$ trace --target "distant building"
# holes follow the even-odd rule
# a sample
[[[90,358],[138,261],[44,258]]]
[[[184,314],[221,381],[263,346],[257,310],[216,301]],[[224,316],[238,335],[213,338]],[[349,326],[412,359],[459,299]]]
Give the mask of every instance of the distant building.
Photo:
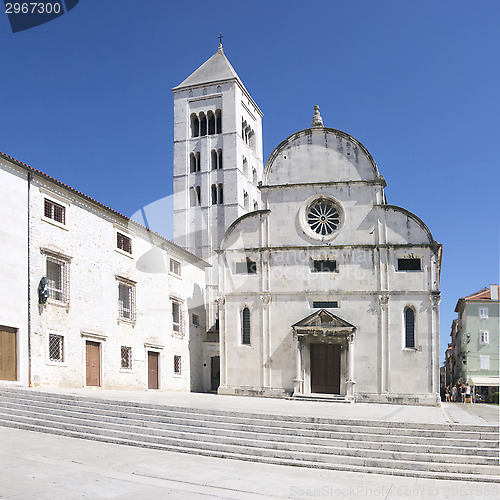
[[[499,381],[499,286],[494,284],[473,294],[459,299],[455,309],[459,317],[452,322],[451,338],[453,366],[453,383],[468,383],[489,398],[495,390],[498,391]]]

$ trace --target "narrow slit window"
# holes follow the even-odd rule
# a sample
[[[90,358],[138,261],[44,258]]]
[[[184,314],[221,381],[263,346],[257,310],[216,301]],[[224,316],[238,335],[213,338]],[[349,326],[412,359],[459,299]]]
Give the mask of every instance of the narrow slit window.
[[[242,312],[242,344],[248,345],[250,344],[251,336],[251,328],[250,315],[250,311],[248,307],[245,307]]]
[[[415,348],[415,311],[410,307],[406,308],[404,313],[405,319],[405,347],[411,349]]]

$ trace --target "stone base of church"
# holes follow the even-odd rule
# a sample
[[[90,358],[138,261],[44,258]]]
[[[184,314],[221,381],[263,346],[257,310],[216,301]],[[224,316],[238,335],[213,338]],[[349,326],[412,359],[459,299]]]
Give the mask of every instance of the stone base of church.
[[[440,406],[441,402],[440,395],[436,393],[432,394],[396,394],[398,393],[382,394],[356,393],[355,396],[355,402],[366,403],[394,404],[403,405],[432,406]]]
[[[223,395],[232,395],[245,396],[262,397],[283,398],[287,398],[291,396],[293,391],[280,388],[265,388],[259,387],[241,386],[237,387],[225,386],[220,386],[218,390],[218,394]]]

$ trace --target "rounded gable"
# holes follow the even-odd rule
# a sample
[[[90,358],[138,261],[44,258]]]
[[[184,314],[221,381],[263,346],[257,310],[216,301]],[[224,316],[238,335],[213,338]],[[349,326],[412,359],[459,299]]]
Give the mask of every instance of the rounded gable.
[[[323,127],[315,127],[300,131],[290,136],[278,145],[270,156],[265,166],[263,180],[263,185],[304,184],[311,183],[351,181],[372,181],[380,178],[376,164],[368,150],[355,138],[344,132],[335,129]]]

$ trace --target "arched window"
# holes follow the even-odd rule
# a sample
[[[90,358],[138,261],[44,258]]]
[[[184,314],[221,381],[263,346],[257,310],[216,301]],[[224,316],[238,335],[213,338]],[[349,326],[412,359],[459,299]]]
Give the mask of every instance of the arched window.
[[[248,175],[248,162],[246,158],[244,156],[243,159],[243,174],[247,179]]]
[[[249,196],[247,192],[245,190],[243,196],[244,204],[244,208],[247,210],[249,210]]]
[[[256,201],[254,201],[253,207],[255,212],[256,211],[258,210],[258,202]]]
[[[190,156],[190,172],[193,173],[197,171],[196,162],[196,158],[194,153],[191,153]]]
[[[223,204],[224,203],[223,192],[223,184],[219,184],[218,187],[218,202],[219,204]]]
[[[217,188],[216,184],[213,184],[211,187],[212,204],[214,205],[217,204]]]
[[[253,168],[252,173],[252,180],[254,185],[257,186],[258,182],[257,172],[255,168]]]
[[[195,153],[196,159],[196,172],[199,172],[201,169],[201,165],[200,160],[201,162],[200,153],[201,152],[197,152]]]
[[[404,312],[405,324],[405,348],[415,348],[415,310],[411,307],[406,307]]]
[[[207,135],[207,119],[204,113],[202,113],[204,112],[200,113],[200,136],[204,136]]]
[[[216,121],[216,133],[218,134],[222,133],[222,119],[221,110],[219,109],[217,109],[215,113]]]
[[[249,345],[250,343],[251,324],[250,321],[250,311],[248,307],[245,307],[242,312],[242,344]]]
[[[217,153],[215,149],[214,148],[211,152],[211,168],[212,170],[216,170],[217,168]]]
[[[197,204],[200,205],[201,205],[201,190],[200,186],[196,186],[195,188],[196,194]]]
[[[191,116],[191,133],[192,137],[198,137],[199,135],[199,121],[197,115],[193,113]]]
[[[221,169],[222,169],[223,166],[222,149],[218,149],[218,168]]]
[[[215,134],[216,132],[215,116],[214,115],[212,111],[208,111],[207,115],[208,119],[208,134],[211,135]]]

